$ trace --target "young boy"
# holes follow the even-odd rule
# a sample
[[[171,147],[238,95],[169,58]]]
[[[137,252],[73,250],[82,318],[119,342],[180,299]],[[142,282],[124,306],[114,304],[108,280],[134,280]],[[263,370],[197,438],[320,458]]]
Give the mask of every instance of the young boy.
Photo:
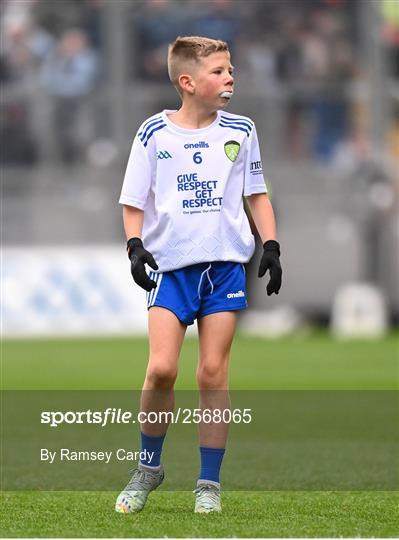
[[[201,410],[229,409],[228,374],[229,355],[235,329],[237,311],[247,308],[244,263],[248,262],[254,251],[254,239],[244,210],[243,196],[247,198],[264,250],[259,269],[259,277],[270,271],[267,294],[278,293],[281,285],[280,253],[272,207],[267,196],[255,126],[251,119],[222,111],[233,95],[233,70],[226,42],[200,37],[179,37],[169,47],[168,64],[169,76],[183,102],[177,111],[165,110],[144,122],[135,137],[124,180],[121,197],[128,252],[134,281],[147,291],[150,354],[141,400],[141,412],[174,410],[173,386],[177,375],[178,358],[186,329],[197,318],[199,341],[199,357],[197,373]],[[150,492],[160,485],[165,476],[160,460],[167,424],[141,422],[141,450],[153,457],[141,461],[128,484],[116,500],[116,511],[125,513],[142,511]],[[196,491],[195,512],[221,512],[219,474],[227,439],[228,423],[202,422],[199,426],[199,435],[201,466]],[[154,270],[146,273],[145,264]]]

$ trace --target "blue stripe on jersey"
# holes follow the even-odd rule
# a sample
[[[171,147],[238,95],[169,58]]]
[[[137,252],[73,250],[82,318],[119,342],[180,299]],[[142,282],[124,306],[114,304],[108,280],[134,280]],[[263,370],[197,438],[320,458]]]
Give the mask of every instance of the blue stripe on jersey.
[[[245,129],[244,127],[240,127],[232,124],[224,124],[221,122],[220,121],[219,126],[233,129],[240,130],[244,132],[249,136],[250,132],[250,131],[247,130],[250,128]]]
[[[231,118],[227,117],[221,115],[221,120],[225,122],[225,123],[242,124],[246,125],[248,127],[252,130],[252,129],[254,125],[252,121],[239,117],[236,119]]]
[[[163,128],[166,127],[166,123],[163,123],[158,126],[154,127],[152,130],[151,129],[147,135],[145,142],[144,140],[143,143],[144,147],[146,147],[148,143],[154,132]]]
[[[154,119],[140,134],[139,132],[139,137],[141,141],[144,141],[148,132],[150,131],[152,127],[157,125],[163,122],[162,118],[156,118],[158,119]]]
[[[235,125],[245,127],[250,132],[252,131],[253,127],[253,126],[243,121],[233,121],[235,122],[227,121],[223,118],[219,121],[223,122],[224,125]]]
[[[146,121],[142,126],[141,130],[138,134],[138,135],[142,135],[146,129],[149,125],[151,123],[155,121],[157,121],[161,119],[162,117],[160,116],[156,116]]]

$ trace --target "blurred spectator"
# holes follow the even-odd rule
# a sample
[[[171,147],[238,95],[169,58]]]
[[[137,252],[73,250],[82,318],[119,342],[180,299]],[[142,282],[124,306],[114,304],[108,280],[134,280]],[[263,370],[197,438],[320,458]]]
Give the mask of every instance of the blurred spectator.
[[[398,176],[399,174],[399,98],[394,105],[393,110],[393,116],[391,124],[388,130],[388,150],[396,165],[397,171]]]
[[[82,11],[85,7],[86,0],[31,0],[32,5],[31,12],[38,24],[57,37],[61,36],[65,31],[71,28],[82,27]]]
[[[27,103],[14,103],[5,105],[1,110],[0,133],[0,161],[1,165],[33,165],[37,160],[37,149],[29,128],[29,117]]]
[[[306,12],[287,15],[279,25],[282,31],[277,58],[277,71],[279,79],[284,85],[287,96],[287,120],[285,134],[287,152],[290,158],[295,159],[305,157],[310,149],[314,159],[323,162],[330,162],[341,143],[349,136],[349,119],[350,111],[348,91],[348,84],[353,77],[354,67],[352,50],[339,14],[324,7],[319,4],[309,5]],[[312,127],[312,134],[304,132],[309,123]],[[304,142],[309,139],[311,134],[310,148],[305,147]]]
[[[313,12],[313,27],[312,32],[307,33],[303,42],[303,52],[305,76],[313,83],[313,96],[310,103],[310,107],[314,118],[314,137],[312,147],[314,157],[320,161],[327,162],[331,160],[337,147],[349,135],[349,107],[348,84],[354,73],[354,67],[351,48],[345,36],[340,20],[330,11],[324,9]]]
[[[290,159],[302,159],[306,154],[306,149],[304,143],[304,119],[306,111],[307,99],[305,85],[305,72],[303,46],[306,33],[306,26],[302,18],[295,14],[288,15],[281,24],[282,31],[277,52],[277,75],[283,86],[286,92],[287,99],[286,110],[286,123],[284,137],[286,151]]]
[[[54,47],[55,39],[45,30],[39,26],[31,15],[32,1],[21,2],[9,1],[2,4],[0,67],[0,81],[4,87],[2,93],[0,139],[2,149],[0,161],[4,165],[33,165],[38,159],[38,150],[35,138],[31,131],[32,96],[38,87],[38,76],[43,63]]]
[[[135,50],[137,51],[136,58],[136,68],[139,77],[146,80],[161,81],[168,81],[167,62],[167,50],[168,44],[175,40],[178,35],[182,33],[187,35],[187,28],[184,33],[184,26],[181,5],[176,10],[176,5],[169,0],[146,0],[144,6],[142,13],[135,18],[135,29],[136,39]]]
[[[187,33],[193,35],[204,36],[215,39],[219,39],[228,42],[230,53],[234,58],[237,41],[239,37],[239,22],[235,14],[236,6],[232,0],[211,0],[208,2],[201,2],[201,11],[198,10],[198,2],[194,2],[195,14],[188,23]]]
[[[104,39],[103,17],[104,13],[104,0],[87,0],[82,7],[82,22],[81,24],[87,34],[90,45],[98,52],[102,53],[105,44]]]
[[[53,34],[59,37],[64,32],[69,29],[78,27],[84,30],[88,37],[89,42],[92,47],[97,50],[102,50],[104,39],[103,14],[106,0],[50,0],[34,0],[34,4],[32,7],[32,14],[41,26],[49,31]],[[59,7],[62,1],[62,8]]]
[[[276,77],[276,54],[274,40],[274,35],[269,33],[264,33],[262,36],[254,35],[246,39],[246,48],[247,66],[249,69],[251,76],[251,81],[259,87],[262,85],[273,86],[275,85]]]
[[[78,29],[72,29],[65,32],[61,38],[54,53],[47,59],[42,72],[42,81],[45,88],[50,95],[54,97],[54,107],[53,114],[54,126],[57,142],[61,157],[64,163],[74,163],[79,156],[79,124],[81,108],[85,99],[94,89],[99,81],[100,69],[98,55],[89,47],[86,34]]]
[[[1,50],[2,82],[17,82],[21,85],[30,86],[34,83],[38,69],[54,46],[55,40],[49,33],[35,24],[28,12],[15,12],[15,11],[4,16],[2,22],[2,46]]]

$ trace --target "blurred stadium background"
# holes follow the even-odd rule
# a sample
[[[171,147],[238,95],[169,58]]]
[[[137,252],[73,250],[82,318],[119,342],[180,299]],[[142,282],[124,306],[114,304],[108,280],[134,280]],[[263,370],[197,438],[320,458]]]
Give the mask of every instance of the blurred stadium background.
[[[257,257],[248,268],[250,309],[242,319],[242,329],[262,335],[289,333],[307,323],[331,324],[342,333],[379,335],[399,320],[398,254],[399,150],[399,101],[398,84],[399,3],[395,0],[1,0],[0,9],[2,39],[0,61],[1,102],[0,119],[2,198],[3,297],[2,302],[3,333],[7,336],[145,332],[146,324],[144,297],[131,283],[118,197],[132,140],[140,122],[161,109],[178,107],[178,96],[166,77],[166,46],[178,35],[204,35],[228,41],[236,70],[236,93],[228,110],[250,116],[257,124],[264,165],[278,221],[284,273],[283,289],[277,298],[266,298],[264,281],[256,280]]]
[[[264,281],[256,278],[259,252],[248,267],[250,307],[241,319],[241,333],[283,336],[279,341],[240,335],[232,350],[231,387],[238,390],[397,390],[397,331],[377,340],[337,341],[323,332],[295,332],[313,325],[330,325],[336,334],[380,337],[399,322],[398,250],[399,172],[399,98],[398,87],[399,1],[387,0],[0,0],[0,113],[2,332],[7,339],[1,349],[3,385],[7,390],[110,390],[140,388],[146,368],[147,339],[131,335],[146,333],[145,293],[132,285],[118,200],[132,140],[141,121],[162,109],[179,107],[178,99],[166,76],[166,47],[177,35],[200,34],[228,41],[236,68],[236,93],[228,110],[253,117],[257,125],[264,165],[278,221],[284,273],[283,287],[278,297],[267,298]],[[151,503],[159,518],[155,524],[152,510],[133,524],[113,511],[115,492],[97,493],[95,498],[76,492],[15,491],[5,493],[1,529],[4,536],[61,537],[165,537],[249,536],[258,537],[392,537],[397,531],[397,502],[393,492],[375,491],[344,492],[227,492],[223,520],[197,520],[192,514],[192,493],[154,494]],[[177,389],[194,389],[197,341],[188,339],[184,344]],[[344,433],[370,453],[374,435],[366,408],[363,425],[367,436],[357,426]],[[379,452],[397,443],[397,429],[385,440],[379,440],[374,470],[386,465]],[[302,452],[295,429],[292,437],[288,431],[286,448],[298,473],[295,448]],[[328,440],[324,427],[319,439],[309,439],[316,450]],[[12,428],[24,426],[12,408]],[[23,490],[25,476],[18,468],[17,480]],[[378,417],[382,410],[366,400]],[[272,440],[261,441],[262,452]],[[338,436],[332,448],[344,443]],[[282,418],[273,410],[270,418]]]

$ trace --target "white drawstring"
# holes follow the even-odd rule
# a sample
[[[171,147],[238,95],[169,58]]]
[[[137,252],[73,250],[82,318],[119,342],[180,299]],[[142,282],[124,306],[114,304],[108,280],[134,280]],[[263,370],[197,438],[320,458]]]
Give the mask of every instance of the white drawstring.
[[[200,290],[202,282],[203,275],[206,273],[208,277],[208,279],[210,283],[212,288],[212,293],[213,291],[213,285],[209,277],[209,273],[208,273],[211,267],[211,263],[210,263],[208,268],[202,272],[200,278],[198,287],[197,292],[198,292],[198,296],[201,300],[201,295]]]
[[[211,263],[209,267],[207,270],[207,275],[209,282],[211,286],[211,294],[213,293],[213,289],[214,287],[209,275],[209,271],[211,267]]]

